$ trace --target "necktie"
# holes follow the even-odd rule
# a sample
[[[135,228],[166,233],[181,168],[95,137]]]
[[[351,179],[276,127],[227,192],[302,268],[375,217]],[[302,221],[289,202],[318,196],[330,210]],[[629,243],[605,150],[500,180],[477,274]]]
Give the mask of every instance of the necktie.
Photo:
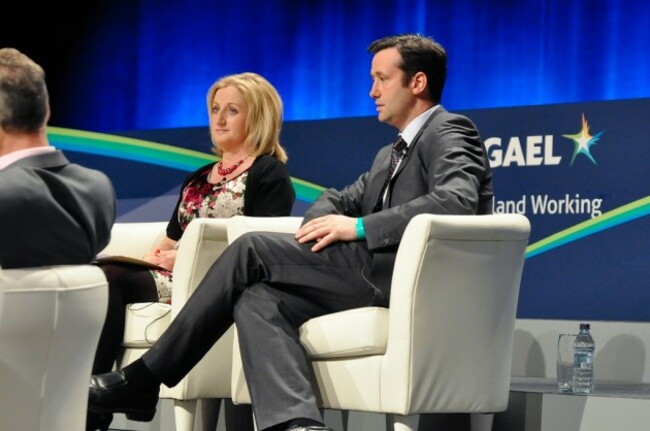
[[[385,182],[382,188],[375,206],[374,207],[373,212],[381,211],[384,199],[383,198],[385,193],[399,163],[401,159],[406,152],[407,144],[401,136],[400,135],[396,141],[393,144],[389,169]]]

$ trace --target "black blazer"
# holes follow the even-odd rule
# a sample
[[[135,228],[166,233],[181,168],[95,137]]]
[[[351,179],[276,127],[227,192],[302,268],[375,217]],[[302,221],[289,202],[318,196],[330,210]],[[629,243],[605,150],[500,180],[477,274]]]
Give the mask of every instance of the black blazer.
[[[70,163],[62,152],[58,150],[21,159],[0,171],[0,267],[10,268],[68,264],[88,264],[95,258],[96,254],[109,243],[110,231],[115,219],[115,194],[110,180],[101,172]]]

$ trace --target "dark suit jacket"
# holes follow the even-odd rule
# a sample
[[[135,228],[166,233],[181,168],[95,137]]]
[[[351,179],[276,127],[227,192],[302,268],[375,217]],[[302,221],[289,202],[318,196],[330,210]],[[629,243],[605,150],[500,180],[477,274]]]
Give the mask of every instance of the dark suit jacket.
[[[60,150],[21,159],[0,171],[0,267],[9,268],[64,264],[86,264],[91,262],[99,251],[107,245],[110,238],[110,231],[115,219],[115,194],[110,180],[101,172],[70,163]]]
[[[416,215],[424,213],[443,214],[488,214],[492,212],[492,177],[486,150],[473,123],[465,117],[448,112],[440,105],[432,114],[415,137],[391,182],[386,203],[382,211],[372,213],[386,178],[390,161],[391,145],[383,147],[376,156],[370,171],[361,175],[357,181],[340,191],[327,189],[305,214],[305,221],[327,214],[341,214],[353,217],[363,217],[368,250],[373,254],[373,264],[371,270],[371,280],[386,293],[389,289],[396,251],[408,222]]]

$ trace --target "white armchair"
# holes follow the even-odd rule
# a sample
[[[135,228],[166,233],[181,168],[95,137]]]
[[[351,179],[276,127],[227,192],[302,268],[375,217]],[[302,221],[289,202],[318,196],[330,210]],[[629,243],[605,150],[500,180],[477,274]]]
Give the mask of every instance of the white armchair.
[[[25,431],[80,431],[85,429],[88,394],[88,387],[95,350],[98,342],[107,308],[107,283],[101,269],[90,265],[72,265],[17,269],[0,269],[0,430]]]
[[[140,357],[159,337],[178,313],[212,264],[228,245],[226,225],[227,220],[198,218],[189,224],[183,235],[173,270],[172,305],[160,303],[140,303],[128,305],[127,312],[123,355],[118,361],[118,367],[122,368]],[[174,412],[177,431],[193,431],[197,401],[230,398],[231,365],[233,332],[231,328],[179,384],[172,388],[162,386],[160,397],[174,400]],[[103,253],[139,258],[154,248],[165,234],[166,223],[160,222],[150,223],[116,223],[113,229],[111,241]],[[219,409],[218,401],[203,404],[204,412]],[[209,424],[204,423],[204,429],[216,426],[217,414],[211,414]]]
[[[312,364],[323,408],[387,413],[387,425],[396,430],[416,430],[420,413],[492,413],[505,410],[508,400],[516,309],[525,251],[530,229],[529,221],[522,215],[451,216],[426,214],[415,217],[408,225],[399,248],[394,270],[389,308],[367,307],[327,315],[307,321],[300,329],[300,340]],[[238,342],[234,337],[232,394],[235,403],[251,403],[242,368]],[[273,230],[267,227],[256,226],[255,230]],[[235,225],[229,225],[230,232],[235,230]]]

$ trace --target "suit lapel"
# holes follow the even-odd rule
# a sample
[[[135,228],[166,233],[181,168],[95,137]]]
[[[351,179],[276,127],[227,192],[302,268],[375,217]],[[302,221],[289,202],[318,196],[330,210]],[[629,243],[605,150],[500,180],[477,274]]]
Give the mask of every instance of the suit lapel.
[[[425,122],[414,137],[410,145],[408,146],[408,150],[397,169],[397,170],[391,181],[391,184],[398,176],[407,164],[415,150],[416,145],[419,143],[420,138],[425,130],[432,121],[435,116],[441,112],[444,112],[444,108],[442,106],[438,106]]]
[[[381,159],[378,164],[382,167],[375,173],[371,172],[371,175],[374,174],[370,179],[367,186],[367,192],[368,199],[366,200],[367,212],[372,211],[374,205],[377,201],[382,190],[389,169],[392,145],[388,145],[381,149],[379,156]]]
[[[381,168],[369,181],[367,188],[369,199],[365,201],[368,206],[367,211],[372,211],[373,206],[377,201],[382,190],[389,169],[392,145],[388,145],[380,150],[380,155],[382,158],[380,162]],[[406,154],[403,158],[389,185],[389,189],[400,173],[409,162],[424,131],[438,114],[445,111],[441,104],[428,118],[414,137],[410,145]]]

